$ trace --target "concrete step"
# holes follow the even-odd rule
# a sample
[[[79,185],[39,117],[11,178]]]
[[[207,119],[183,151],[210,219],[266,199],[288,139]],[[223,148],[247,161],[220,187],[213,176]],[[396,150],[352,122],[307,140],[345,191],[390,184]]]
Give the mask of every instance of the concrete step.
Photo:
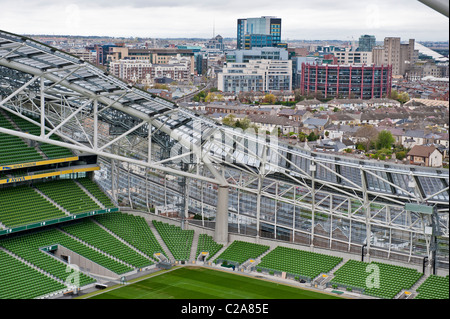
[[[194,231],[194,235],[192,244],[191,249],[190,255],[190,259],[189,259],[191,262],[196,260],[198,256],[196,256],[197,249],[198,245],[199,237],[199,233]]]
[[[223,246],[218,252],[209,259],[209,261],[214,262],[215,259],[223,253],[223,251],[224,251],[228,248],[231,243],[231,242],[229,243],[228,244]]]
[[[148,224],[156,239],[157,239],[164,251],[164,252],[169,259],[169,262],[175,262],[175,259],[170,250],[167,246],[164,241],[155,227],[152,222],[147,220],[147,224]]]

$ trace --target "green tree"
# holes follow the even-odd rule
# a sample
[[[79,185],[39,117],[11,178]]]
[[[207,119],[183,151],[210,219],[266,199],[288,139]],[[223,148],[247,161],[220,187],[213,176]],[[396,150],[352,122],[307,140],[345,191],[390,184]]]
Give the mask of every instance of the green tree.
[[[395,153],[396,157],[396,159],[400,160],[404,160],[402,159],[406,158],[406,152],[404,151],[400,151]]]
[[[398,101],[403,104],[409,101],[410,97],[409,99],[409,94],[407,92],[404,92],[400,93],[398,97]]]
[[[270,94],[266,94],[264,98],[264,103],[274,104],[276,102],[276,98],[275,95],[268,93]]]
[[[236,122],[236,116],[234,114],[231,114],[227,115],[227,116],[223,118],[222,123],[228,126],[234,127]]]
[[[387,149],[391,150],[392,146],[395,142],[395,138],[393,137],[391,132],[384,130],[379,133],[375,142],[375,146],[377,150],[386,149]]]
[[[366,151],[366,148],[364,144],[360,143],[358,143],[357,146],[357,150]]]
[[[310,141],[315,141],[317,140],[319,136],[318,136],[313,132],[311,132],[307,137],[309,142]]]

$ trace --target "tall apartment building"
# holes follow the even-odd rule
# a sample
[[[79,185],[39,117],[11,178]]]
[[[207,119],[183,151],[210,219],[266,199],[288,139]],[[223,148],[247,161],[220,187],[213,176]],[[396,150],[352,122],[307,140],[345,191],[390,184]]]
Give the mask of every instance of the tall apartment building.
[[[372,52],[372,50],[375,46],[376,44],[376,40],[375,36],[371,35],[361,35],[359,39],[359,51],[368,52]]]
[[[418,51],[414,49],[415,40],[410,38],[408,44],[402,44],[399,37],[386,37],[384,40],[384,45],[381,47],[373,47],[372,53],[373,63],[377,65],[392,65],[392,74],[395,76],[404,76],[407,71],[411,68],[418,59]]]
[[[230,92],[238,94],[240,92],[258,92],[281,91],[292,91],[292,60],[251,60],[247,63],[229,63],[223,68],[223,72],[218,74],[218,89],[223,92]]]
[[[237,19],[237,49],[250,49],[254,47],[277,46],[281,43],[281,18],[266,16],[258,18]]]

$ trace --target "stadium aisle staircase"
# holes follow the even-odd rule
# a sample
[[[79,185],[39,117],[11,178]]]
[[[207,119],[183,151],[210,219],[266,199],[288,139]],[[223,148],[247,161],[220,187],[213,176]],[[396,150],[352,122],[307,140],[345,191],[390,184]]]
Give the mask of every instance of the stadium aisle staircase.
[[[163,250],[165,253],[165,255],[168,259],[171,262],[175,261],[175,259],[171,252],[169,248],[166,244],[156,228],[152,220],[151,222],[147,222],[152,232],[157,240],[160,244],[163,249]]]
[[[79,223],[68,225],[67,226],[63,225],[61,227],[62,230],[91,245],[110,255],[119,259],[136,268],[142,268],[153,264],[153,262],[138,253],[120,241],[89,219],[81,219]]]
[[[117,206],[112,203],[112,202],[110,198],[103,192],[97,184],[90,179],[86,177],[87,178],[80,178],[76,180],[79,183],[95,197],[100,203],[106,207],[104,208],[112,208]]]
[[[176,261],[184,261],[189,260],[194,233],[194,230],[182,230],[180,227],[166,223],[154,220],[152,222],[155,227],[166,245],[171,252]]]
[[[209,260],[218,252],[219,252],[223,245],[215,242],[212,236],[205,234],[199,234],[198,239],[198,241],[196,253],[196,258],[203,252],[209,252],[208,256],[205,260]]]

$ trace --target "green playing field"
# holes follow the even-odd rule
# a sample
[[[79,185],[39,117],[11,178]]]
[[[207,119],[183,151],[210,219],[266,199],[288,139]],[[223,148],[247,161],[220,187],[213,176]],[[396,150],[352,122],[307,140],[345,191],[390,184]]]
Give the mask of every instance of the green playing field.
[[[328,294],[323,294],[286,285],[237,274],[205,268],[188,266],[179,268],[150,278],[93,296],[91,299],[342,299],[336,296]]]

